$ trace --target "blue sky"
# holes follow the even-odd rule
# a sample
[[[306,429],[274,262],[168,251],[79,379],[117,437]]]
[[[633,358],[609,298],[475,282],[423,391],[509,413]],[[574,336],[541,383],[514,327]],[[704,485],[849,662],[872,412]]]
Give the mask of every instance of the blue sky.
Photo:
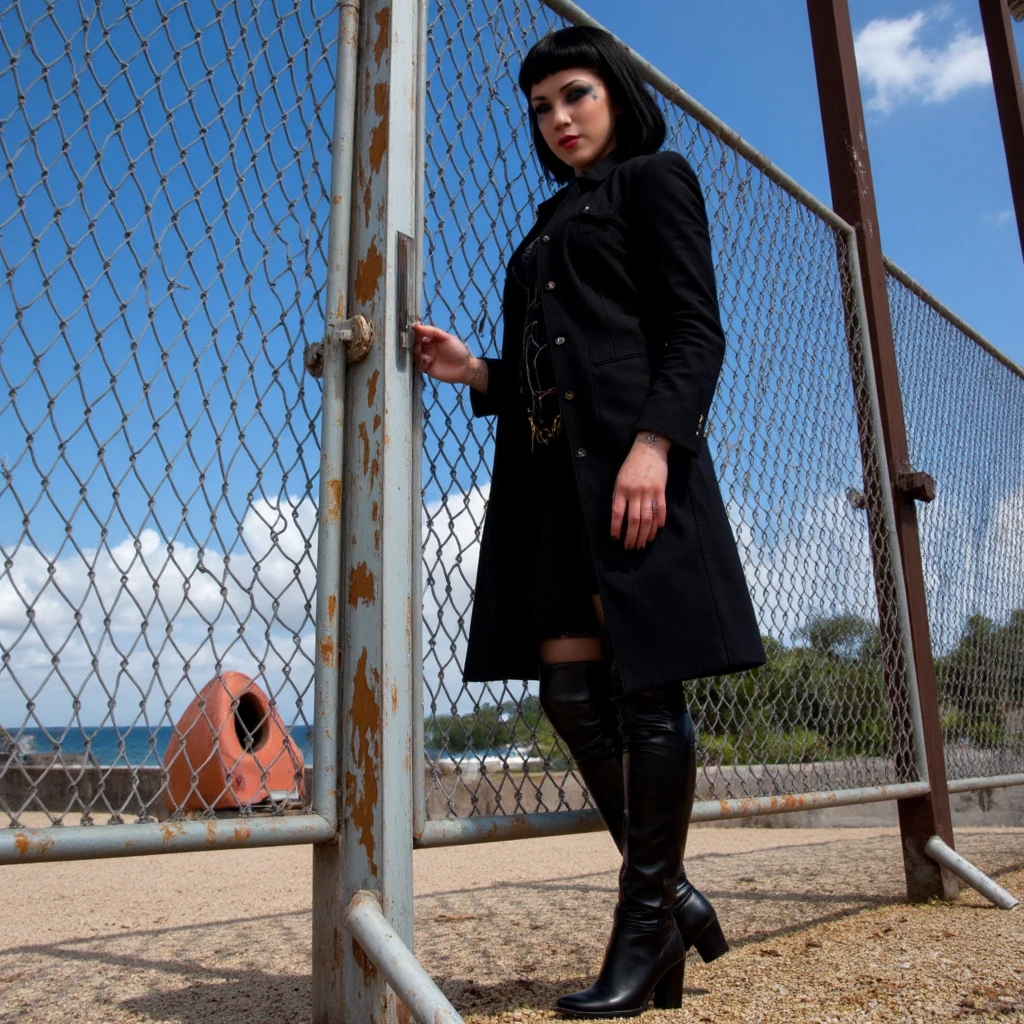
[[[0,407],[0,453],[15,485],[0,491],[0,545],[12,571],[0,580],[0,638],[14,654],[16,678],[0,674],[0,721],[107,721],[108,685],[116,696],[118,721],[174,716],[220,664],[260,673],[293,709],[308,705],[312,658],[318,391],[301,370],[302,346],[320,337],[333,13],[330,0],[176,4],[166,31],[137,9],[101,8],[114,27],[104,43],[95,17],[84,31],[77,3],[61,0],[61,33],[42,15],[34,30],[38,52],[55,66],[48,86],[24,49],[14,7],[0,17],[5,41],[21,51],[19,86],[29,92],[29,121],[45,123],[35,150],[19,114],[2,125],[14,172],[0,175],[0,228],[15,285],[0,292],[0,366],[17,402]],[[862,524],[843,496],[859,469],[844,369],[835,363],[843,325],[830,236],[818,230],[814,280],[781,243],[766,254],[749,238],[751,207],[736,199],[735,178],[718,196],[737,256],[724,306],[734,344],[724,381],[748,381],[717,426],[717,459],[754,588],[762,592],[766,632],[788,636],[822,595],[821,576],[843,585],[862,614],[874,607]],[[1024,363],[1018,311],[1024,276],[991,86],[986,84],[976,7],[966,0],[955,4],[853,3],[854,31],[868,30],[863,71],[883,245],[886,253],[1016,361]],[[829,193],[805,3],[728,5],[588,0],[586,9],[824,201]],[[441,149],[429,160],[428,191],[441,195],[427,228],[450,252],[428,264],[426,287],[437,321],[476,343],[496,340],[501,264],[544,194],[523,150],[504,144],[522,122],[521,97],[504,81],[507,110],[484,91],[471,103],[472,75],[454,89],[452,109],[426,121],[461,136],[453,161]],[[440,466],[436,483],[425,474],[427,510],[439,535],[427,537],[428,565],[445,539],[423,621],[437,625],[441,654],[424,672],[457,677],[489,466],[479,449],[488,427],[477,420],[463,460],[448,468],[467,439],[460,395],[447,388],[428,426],[444,431],[443,458],[430,431],[425,459]],[[480,69],[498,45],[515,71],[522,40],[498,24],[480,46],[452,62]],[[0,118],[17,108],[10,64],[0,65]],[[58,96],[72,163],[60,158],[48,87]],[[797,471],[756,476],[764,443]],[[66,96],[73,61],[91,120]],[[470,122],[452,131],[470,108],[493,125],[481,143]],[[444,197],[475,158],[475,167],[447,214]],[[976,605],[971,587],[961,587],[955,622]],[[823,427],[813,435],[792,427],[802,417]],[[76,270],[66,263],[68,239],[78,248]],[[976,532],[1015,522],[1009,511]],[[806,295],[818,295],[816,315],[805,316]],[[15,212],[14,196],[28,196],[25,217]],[[452,499],[440,512],[439,488]]]
[[[886,254],[1015,361],[1024,365],[1024,264],[1016,228],[992,84],[973,84],[987,72],[978,5],[974,0],[928,3],[901,0],[850,0],[851,21],[856,36],[873,23],[873,52],[859,55],[882,244]],[[806,6],[801,0],[762,3],[683,3],[655,0],[625,4],[618,0],[590,0],[582,6],[600,23],[617,34],[815,195],[831,203]],[[1013,23],[1018,56],[1024,49],[1024,24]]]

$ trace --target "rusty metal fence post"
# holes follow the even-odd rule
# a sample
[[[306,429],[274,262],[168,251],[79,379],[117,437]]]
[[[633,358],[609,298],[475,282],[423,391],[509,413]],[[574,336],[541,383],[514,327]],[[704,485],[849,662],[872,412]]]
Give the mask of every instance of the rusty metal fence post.
[[[1021,249],[1024,256],[1024,90],[1011,22],[1011,14],[1017,21],[1024,21],[1024,4],[1017,0],[978,0],[992,75],[994,91],[1001,129]]]
[[[917,902],[934,896],[951,897],[959,890],[955,876],[926,855],[925,845],[934,834],[952,847],[952,829],[916,515],[915,501],[919,496],[906,484],[912,478],[886,288],[886,277],[879,234],[851,25],[846,0],[807,0],[834,210],[855,228],[887,460],[887,483],[895,500],[900,553],[910,615],[910,627],[916,671],[929,793],[898,801],[908,893]],[[894,707],[894,727],[905,727],[898,705]]]
[[[350,187],[333,192],[332,203],[351,206],[351,243],[346,296],[342,289],[328,315],[344,320],[361,314],[374,325],[374,341],[360,362],[348,361],[344,422],[333,425],[344,433],[341,522],[342,591],[336,596],[342,614],[341,649],[335,652],[342,684],[338,791],[340,833],[335,843],[319,848],[315,863],[314,1022],[398,1021],[400,1002],[374,961],[387,946],[358,940],[347,925],[357,892],[374,896],[383,917],[352,916],[365,929],[386,920],[390,943],[412,950],[412,718],[414,630],[419,629],[419,603],[413,600],[414,561],[419,557],[419,523],[412,510],[419,493],[418,460],[414,458],[414,397],[419,375],[411,359],[410,340],[419,288],[417,179],[421,149],[418,139],[419,33],[426,0],[363,0],[344,9],[341,56],[347,80],[356,84]]]

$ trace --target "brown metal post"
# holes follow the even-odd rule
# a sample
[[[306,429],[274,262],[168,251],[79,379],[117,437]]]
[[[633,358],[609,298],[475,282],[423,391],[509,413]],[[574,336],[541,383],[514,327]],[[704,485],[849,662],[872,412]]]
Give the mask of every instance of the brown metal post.
[[[952,828],[914,499],[897,487],[898,474],[910,471],[909,457],[886,284],[851,23],[846,0],[807,0],[826,152],[835,212],[855,228],[882,424],[889,482],[893,494],[924,733],[924,752],[931,790],[929,795],[898,800],[908,897],[916,903],[933,897],[950,898],[958,892],[957,878],[927,857],[924,846],[933,834],[952,847]],[[895,717],[894,726],[898,733],[904,722],[902,709]]]
[[[993,81],[1021,247],[1024,256],[1024,95],[1007,0],[979,0],[980,12],[989,55]],[[1015,11],[1020,8],[1020,17],[1024,17],[1024,5],[1016,4]]]

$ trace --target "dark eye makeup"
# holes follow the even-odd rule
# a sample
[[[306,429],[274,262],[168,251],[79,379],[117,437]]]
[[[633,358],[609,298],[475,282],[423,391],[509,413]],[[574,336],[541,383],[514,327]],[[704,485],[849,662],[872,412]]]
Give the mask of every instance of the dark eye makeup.
[[[597,95],[596,89],[591,85],[576,85],[568,91],[566,98],[567,102],[572,103],[578,102],[586,96],[591,95],[596,99]],[[549,112],[551,108],[549,103],[545,101],[536,104],[533,108],[536,115],[540,115]]]

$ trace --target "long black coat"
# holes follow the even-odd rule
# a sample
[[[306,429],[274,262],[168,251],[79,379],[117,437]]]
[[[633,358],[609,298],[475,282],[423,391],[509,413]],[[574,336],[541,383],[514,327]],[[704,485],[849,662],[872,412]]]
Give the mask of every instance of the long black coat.
[[[756,620],[705,438],[708,413],[725,352],[706,214],[699,183],[684,157],[669,151],[621,160],[615,151],[579,179],[580,193],[545,232],[562,192],[540,205],[536,223],[512,258],[536,236],[543,322],[549,335],[562,415],[584,512],[604,610],[625,693],[665,683],[751,668],[765,663]],[[539,656],[529,630],[524,523],[530,521],[529,452],[518,373],[525,313],[524,291],[506,276],[503,301],[504,334],[501,359],[488,359],[488,393],[470,392],[474,415],[497,415],[492,481],[484,526],[463,681],[537,677]],[[643,550],[628,550],[610,538],[612,494],[616,477],[640,429],[671,438],[666,494],[666,525]]]

